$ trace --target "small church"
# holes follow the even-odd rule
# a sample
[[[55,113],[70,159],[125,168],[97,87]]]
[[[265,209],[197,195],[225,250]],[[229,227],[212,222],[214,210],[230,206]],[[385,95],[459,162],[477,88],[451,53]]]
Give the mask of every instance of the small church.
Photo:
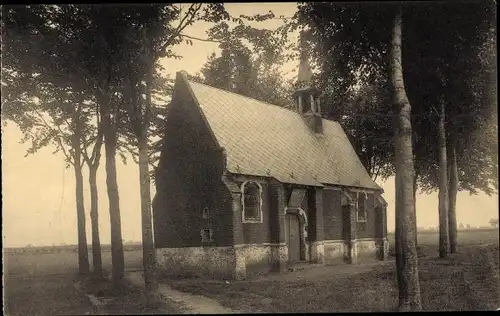
[[[388,255],[386,203],[382,196],[383,190],[369,176],[340,124],[322,117],[319,91],[311,85],[311,72],[306,58],[301,58],[298,77],[300,86],[294,94],[293,110],[271,104],[188,80],[186,72],[177,73],[156,179],[156,195],[153,202],[154,236],[159,272],[170,276],[224,279],[244,279],[253,275],[271,272],[284,272],[295,265],[332,263],[349,264],[369,260],[385,260]]]

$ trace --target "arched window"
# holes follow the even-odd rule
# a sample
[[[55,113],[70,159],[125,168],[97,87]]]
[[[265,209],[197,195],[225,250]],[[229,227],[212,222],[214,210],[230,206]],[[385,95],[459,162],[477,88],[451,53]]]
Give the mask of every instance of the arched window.
[[[367,203],[368,195],[364,192],[358,192],[357,197],[357,220],[358,222],[362,222],[367,221]]]
[[[202,218],[205,219],[209,219],[210,215],[210,213],[208,207],[205,207],[203,210],[202,214]]]
[[[254,182],[248,182],[243,185],[242,193],[243,193],[242,199],[243,209],[243,222],[257,222],[262,223],[261,194],[261,189],[260,185]]]
[[[312,112],[312,108],[311,99],[309,95],[305,94],[302,96],[303,108],[303,113],[305,113]]]

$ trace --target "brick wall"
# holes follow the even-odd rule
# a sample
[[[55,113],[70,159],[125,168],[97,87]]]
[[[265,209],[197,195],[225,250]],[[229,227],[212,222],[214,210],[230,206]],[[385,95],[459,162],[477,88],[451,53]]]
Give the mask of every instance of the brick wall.
[[[375,216],[375,237],[377,238],[381,238],[385,237],[384,230],[384,208],[381,206],[379,206],[374,209]]]
[[[374,194],[368,194],[367,207],[368,205],[367,216],[367,222],[357,222],[357,238],[373,238],[377,237],[376,234],[377,218],[376,211],[374,207]]]
[[[318,218],[317,214],[318,215],[316,203],[317,198],[316,198],[314,189],[308,189],[306,193],[306,198],[308,203],[307,207],[308,209],[307,211],[309,228],[308,226],[308,241],[314,241],[321,240],[323,239],[318,239],[317,232],[318,228],[319,228],[317,224]]]
[[[280,231],[280,222],[279,224],[280,217],[283,217],[284,215],[280,216],[280,213],[283,213],[284,208],[285,208],[283,192],[279,192],[282,191],[282,184],[273,181],[273,182],[269,184],[268,189],[269,206],[270,214],[269,218],[270,242],[273,243],[277,243],[284,242],[284,232],[281,232]],[[280,232],[283,235],[283,236],[280,236]]]
[[[262,223],[242,223],[243,243],[246,244],[254,244],[271,243],[271,233],[270,229],[271,223],[271,218],[277,215],[271,212],[270,203],[270,190],[268,181],[265,179],[253,177],[239,176],[237,178],[236,184],[241,187],[244,181],[250,180],[258,182],[262,188],[262,205],[263,219]],[[239,217],[243,216],[240,212]]]
[[[157,192],[153,209],[155,244],[155,248],[196,247],[207,245],[214,246],[227,246],[232,244],[232,199],[229,191],[221,180],[223,169],[223,155],[212,138],[210,131],[194,101],[189,95],[186,85],[182,80],[177,80],[173,98],[174,102],[167,118],[166,136],[160,159],[156,182]],[[202,245],[200,231],[204,228],[213,230],[213,242]],[[209,208],[210,218],[206,219],[201,218],[204,207]]]
[[[324,240],[340,240],[344,239],[344,222],[343,209],[341,203],[341,198],[342,192],[339,190],[326,189],[326,187],[323,191],[323,216],[324,224],[323,222]]]
[[[316,240],[324,240],[324,207],[323,209],[324,204],[323,199],[324,193],[324,189],[318,188],[316,188],[313,193],[315,197],[314,201],[314,205],[315,213],[317,218],[315,222],[315,228],[314,226]]]

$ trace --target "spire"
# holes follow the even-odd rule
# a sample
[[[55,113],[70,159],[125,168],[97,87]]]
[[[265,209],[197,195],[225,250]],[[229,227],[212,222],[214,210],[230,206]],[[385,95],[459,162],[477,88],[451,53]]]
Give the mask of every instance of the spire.
[[[312,85],[312,72],[305,50],[302,49],[301,51],[297,85],[297,89],[294,94],[295,104],[296,111],[302,116],[307,126],[315,133],[322,133],[323,129],[322,125],[321,110],[319,99],[320,92]]]
[[[311,87],[311,83],[312,73],[306,53],[303,51],[301,52],[300,61],[298,75],[298,82],[300,87],[302,88]]]

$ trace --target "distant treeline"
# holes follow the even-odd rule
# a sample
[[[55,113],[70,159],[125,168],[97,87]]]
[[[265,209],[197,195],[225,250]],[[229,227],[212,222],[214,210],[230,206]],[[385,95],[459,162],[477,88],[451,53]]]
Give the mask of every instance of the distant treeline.
[[[470,228],[459,228],[456,230],[460,231],[469,232],[482,231],[480,232],[487,231],[498,231],[498,228],[488,227],[472,227]],[[439,232],[438,228],[434,229],[428,229],[418,230],[418,233],[435,233]]]
[[[40,246],[38,247],[34,246],[28,245],[24,247],[4,247],[3,250],[4,253],[43,253],[66,252],[72,252],[77,253],[78,249],[77,245],[70,245],[48,246]],[[142,249],[142,244],[138,243],[132,244],[123,244],[124,251],[136,251]],[[111,244],[104,244],[106,245],[101,245],[101,249],[103,252],[107,252],[111,251]],[[91,253],[92,248],[89,244],[88,250],[89,248],[89,253]]]
[[[472,227],[470,228],[458,228],[458,231],[469,232],[474,232],[497,231],[499,230],[499,228],[487,227]],[[435,229],[419,229],[418,232],[420,234],[424,234],[429,233],[429,234],[433,233],[437,233],[439,232],[438,228],[433,228]],[[390,234],[394,234],[394,231],[391,231],[387,233]]]

